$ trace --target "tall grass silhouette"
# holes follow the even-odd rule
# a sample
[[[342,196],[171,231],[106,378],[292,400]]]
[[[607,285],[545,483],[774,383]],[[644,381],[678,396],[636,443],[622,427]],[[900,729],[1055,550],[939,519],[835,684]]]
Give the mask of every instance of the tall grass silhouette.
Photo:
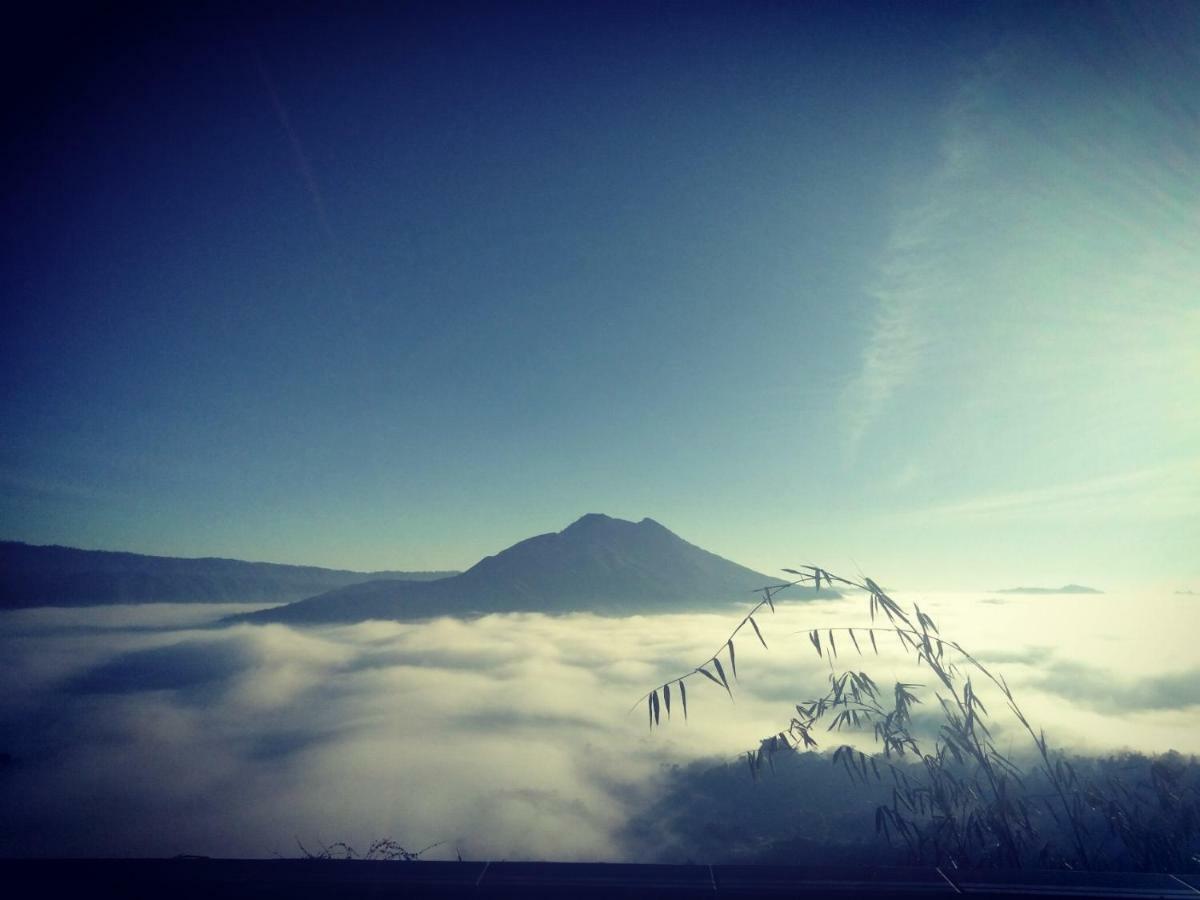
[[[876,836],[903,850],[909,862],[964,867],[1050,867],[1176,871],[1200,869],[1200,765],[1173,752],[1139,762],[1131,755],[1099,766],[1051,748],[1044,731],[1029,720],[1003,675],[991,670],[958,642],[942,635],[933,619],[916,604],[906,609],[870,578],[849,579],[812,565],[799,569],[783,569],[795,579],[759,589],[762,596],[711,656],[692,669],[653,688],[643,696],[651,729],[671,717],[673,701],[687,718],[687,684],[697,678],[711,682],[732,696],[737,676],[737,640],[748,639],[769,648],[759,620],[773,612],[780,592],[839,585],[868,594],[870,625],[812,629],[806,633],[813,652],[830,663],[825,692],[798,702],[786,728],[764,739],[743,757],[754,779],[773,766],[777,754],[819,749],[826,733],[867,732],[878,750],[870,755],[842,742],[829,757],[853,784],[891,787],[874,812]],[[886,691],[861,668],[838,669],[844,654],[879,656],[889,645],[931,673],[930,685],[898,681]],[[1024,758],[998,750],[991,731],[996,724],[977,688],[994,690],[1030,743]],[[935,727],[915,727],[913,711],[918,704],[935,711]]]

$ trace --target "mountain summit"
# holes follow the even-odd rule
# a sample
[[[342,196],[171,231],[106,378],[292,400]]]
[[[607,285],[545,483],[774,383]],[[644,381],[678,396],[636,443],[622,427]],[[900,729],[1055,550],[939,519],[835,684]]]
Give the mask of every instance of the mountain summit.
[[[281,607],[238,617],[242,621],[305,623],[355,622],[370,619],[401,619],[448,615],[474,615],[513,611],[567,612],[590,611],[606,614],[679,611],[709,608],[748,598],[752,590],[777,581],[690,544],[650,518],[632,522],[590,512],[560,532],[533,536],[481,561],[460,575],[419,584],[392,580],[353,585]]]

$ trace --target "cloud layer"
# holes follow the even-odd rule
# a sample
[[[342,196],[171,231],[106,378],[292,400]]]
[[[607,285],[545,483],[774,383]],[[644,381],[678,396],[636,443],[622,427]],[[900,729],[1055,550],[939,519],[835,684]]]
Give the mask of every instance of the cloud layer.
[[[630,822],[655,807],[669,766],[708,757],[729,759],[787,723],[792,703],[823,692],[830,663],[814,655],[801,628],[867,624],[863,598],[786,605],[762,623],[771,651],[748,641],[739,645],[735,701],[702,679],[691,683],[687,724],[675,719],[650,734],[644,705],[630,706],[646,689],[703,662],[720,643],[738,614],[613,618],[519,614],[423,623],[373,623],[302,631],[279,626],[197,627],[195,609],[182,609],[179,628],[170,629],[165,608],[140,613],[155,627],[140,625],[137,610],[26,611],[3,619],[0,646],[12,676],[0,690],[0,749],[13,758],[0,772],[0,812],[8,823],[2,854],[294,855],[296,837],[307,845],[344,840],[362,846],[385,835],[417,847],[444,840],[434,854],[487,858],[652,859],[664,848],[631,842]],[[1194,661],[1180,634],[1196,633],[1198,613],[1187,597],[1129,598],[1011,598],[1002,606],[981,604],[982,595],[918,597],[944,628],[1004,669],[1030,713],[1058,742],[1076,746],[1199,750]],[[836,664],[869,670],[878,682],[924,680],[882,639],[879,660],[844,655]],[[1160,625],[1128,635],[1133,611],[1155,610]]]

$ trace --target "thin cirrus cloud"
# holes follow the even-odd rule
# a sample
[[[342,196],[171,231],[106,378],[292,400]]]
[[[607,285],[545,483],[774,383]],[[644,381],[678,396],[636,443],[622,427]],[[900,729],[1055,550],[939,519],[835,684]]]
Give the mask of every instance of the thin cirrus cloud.
[[[1114,475],[1140,461],[1177,458],[1197,436],[1192,408],[1200,387],[1200,314],[1193,297],[1200,273],[1200,188],[1189,174],[1200,161],[1200,128],[1177,101],[1191,61],[1187,49],[1142,46],[1123,72],[1104,72],[1069,40],[1054,44],[1026,39],[1005,43],[967,75],[945,111],[940,157],[927,175],[899,197],[891,230],[866,288],[875,308],[853,378],[842,396],[844,442],[853,461],[865,443],[890,431],[920,445],[916,453],[944,460],[964,453],[979,489],[1032,465],[1057,466],[1065,473],[1085,459]],[[988,434],[1015,452],[999,461],[987,456]],[[1168,61],[1153,70],[1146,54],[1157,51]]]
[[[1160,518],[1186,517],[1193,515],[1200,500],[1200,458],[1171,465],[1157,466],[1064,484],[991,494],[903,513],[902,517],[926,521],[937,520],[987,519],[1056,518],[1086,513],[1090,518],[1127,516],[1134,510],[1147,517]]]
[[[941,303],[952,301],[961,281],[948,263],[948,238],[961,220],[960,200],[964,191],[982,174],[978,146],[971,129],[972,109],[978,104],[984,75],[980,71],[965,80],[945,112],[938,162],[916,190],[916,197],[896,210],[890,232],[866,291],[876,307],[856,374],[843,393],[843,427],[848,448],[853,456],[901,386],[916,378],[938,345],[928,315]]]

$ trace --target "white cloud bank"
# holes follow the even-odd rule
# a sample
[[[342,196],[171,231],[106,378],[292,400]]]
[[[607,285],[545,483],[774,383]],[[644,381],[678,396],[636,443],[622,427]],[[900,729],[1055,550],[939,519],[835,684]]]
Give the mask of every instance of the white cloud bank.
[[[193,606],[178,629],[164,630],[165,609],[150,610],[153,629],[138,627],[134,611],[77,610],[69,623],[61,612],[31,611],[5,615],[0,627],[0,648],[11,672],[0,690],[0,750],[14,757],[0,772],[0,813],[7,824],[0,855],[296,855],[295,837],[307,845],[344,840],[360,846],[387,835],[413,848],[444,840],[434,855],[486,858],[651,859],[657,848],[629,844],[625,824],[653,801],[661,766],[706,756],[731,757],[787,723],[792,703],[822,691],[829,667],[795,631],[807,627],[865,623],[865,602],[852,599],[788,606],[763,621],[769,653],[749,639],[739,645],[735,703],[711,684],[696,680],[689,691],[689,717],[649,733],[644,706],[629,707],[647,688],[704,660],[717,646],[737,614],[612,618],[518,614],[412,624],[377,622],[300,631],[281,626],[196,629]],[[1002,665],[1033,716],[1064,744],[1198,750],[1200,708],[1188,705],[1188,687],[1197,680],[1193,649],[1183,637],[1200,631],[1200,608],[1187,597],[1010,598],[998,605],[963,596],[920,598],[945,628]],[[921,680],[893,655],[874,660],[842,659],[886,683],[894,677]],[[1106,684],[1131,707],[1109,707],[1103,698]]]

